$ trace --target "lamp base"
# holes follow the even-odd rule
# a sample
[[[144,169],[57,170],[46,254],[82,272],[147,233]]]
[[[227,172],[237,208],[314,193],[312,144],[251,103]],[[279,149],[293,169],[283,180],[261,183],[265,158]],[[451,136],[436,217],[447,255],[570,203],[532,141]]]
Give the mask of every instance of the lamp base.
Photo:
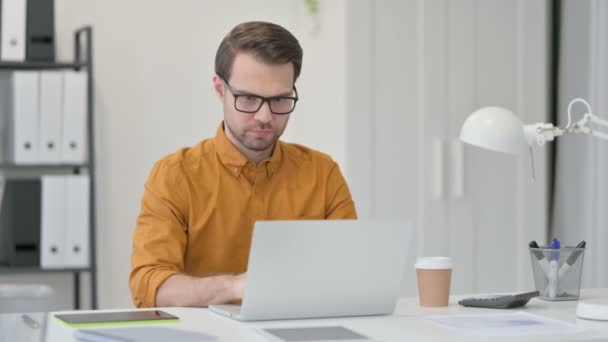
[[[608,298],[602,298],[598,299],[582,300],[577,305],[576,316],[580,318],[586,319],[606,321],[608,320]]]

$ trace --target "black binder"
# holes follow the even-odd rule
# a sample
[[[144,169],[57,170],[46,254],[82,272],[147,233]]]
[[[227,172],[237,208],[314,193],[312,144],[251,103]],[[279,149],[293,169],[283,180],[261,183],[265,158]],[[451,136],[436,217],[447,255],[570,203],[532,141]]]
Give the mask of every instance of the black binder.
[[[55,60],[55,42],[54,19],[54,0],[27,0],[26,11],[26,61],[42,61],[51,62]]]
[[[40,232],[41,204],[41,179],[13,180],[6,179],[0,209],[0,263],[10,266],[40,266],[40,240],[41,236]]]

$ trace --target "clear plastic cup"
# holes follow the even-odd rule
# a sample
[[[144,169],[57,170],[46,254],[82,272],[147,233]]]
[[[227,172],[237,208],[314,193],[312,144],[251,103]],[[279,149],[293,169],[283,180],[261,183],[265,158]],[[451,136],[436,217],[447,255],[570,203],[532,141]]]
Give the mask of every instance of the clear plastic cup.
[[[0,284],[0,341],[44,341],[45,339],[48,316],[47,312],[50,310],[52,298],[54,294],[53,289],[46,285],[38,284]]]
[[[0,313],[12,313],[35,312],[42,312],[49,311],[50,309],[52,297],[54,293],[53,289],[46,285],[36,284],[0,284]]]
[[[585,248],[569,247],[565,247],[558,249],[529,247],[536,290],[540,293],[539,299],[554,301],[578,300],[580,295],[581,279]]]

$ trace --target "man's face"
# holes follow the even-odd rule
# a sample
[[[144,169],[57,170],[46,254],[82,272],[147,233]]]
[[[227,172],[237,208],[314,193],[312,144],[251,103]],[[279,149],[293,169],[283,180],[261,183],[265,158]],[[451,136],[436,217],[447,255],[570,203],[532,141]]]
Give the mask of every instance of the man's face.
[[[285,130],[290,115],[277,115],[272,113],[266,101],[256,113],[245,113],[238,111],[235,107],[235,100],[234,95],[226,86],[221,78],[215,75],[214,80],[215,90],[223,103],[225,130],[228,137],[242,152],[248,153],[271,152],[276,142]],[[294,78],[294,71],[292,63],[280,64],[267,64],[257,61],[253,55],[248,53],[239,53],[235,58],[232,68],[230,80],[226,80],[235,94],[248,94],[266,97],[281,96],[295,96],[293,92]]]

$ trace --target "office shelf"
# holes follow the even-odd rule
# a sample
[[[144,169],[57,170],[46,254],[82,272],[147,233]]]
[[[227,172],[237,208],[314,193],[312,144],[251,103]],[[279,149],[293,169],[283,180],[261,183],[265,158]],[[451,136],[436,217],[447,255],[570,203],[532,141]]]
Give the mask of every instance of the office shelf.
[[[0,61],[0,70],[32,70],[67,69],[79,69],[87,67],[87,63],[80,63],[58,62],[20,62]]]
[[[72,273],[74,281],[74,309],[80,309],[80,297],[81,293],[80,276],[82,272],[89,272],[91,277],[90,286],[90,302],[93,309],[97,309],[97,282],[96,259],[96,201],[95,170],[94,123],[94,99],[93,44],[92,27],[87,26],[74,31],[74,62],[33,62],[29,61],[19,62],[0,61],[0,70],[56,70],[69,69],[82,70],[87,73],[87,124],[86,128],[87,136],[87,151],[88,159],[86,163],[78,164],[50,164],[46,163],[36,164],[16,164],[9,162],[0,162],[0,172],[5,172],[9,177],[12,173],[19,176],[27,175],[29,177],[43,174],[47,172],[68,174],[77,173],[86,170],[90,178],[89,217],[89,244],[89,267],[82,268],[43,269],[38,266],[32,266],[28,267],[0,265],[0,274],[21,274]]]
[[[90,167],[88,163],[80,164],[20,164],[4,163],[0,163],[0,169],[67,169],[86,168]]]
[[[92,268],[68,268],[48,269],[44,269],[39,267],[29,266],[14,266],[0,265],[0,275],[7,274],[24,274],[47,273],[60,273],[83,272],[88,272],[92,270]]]

